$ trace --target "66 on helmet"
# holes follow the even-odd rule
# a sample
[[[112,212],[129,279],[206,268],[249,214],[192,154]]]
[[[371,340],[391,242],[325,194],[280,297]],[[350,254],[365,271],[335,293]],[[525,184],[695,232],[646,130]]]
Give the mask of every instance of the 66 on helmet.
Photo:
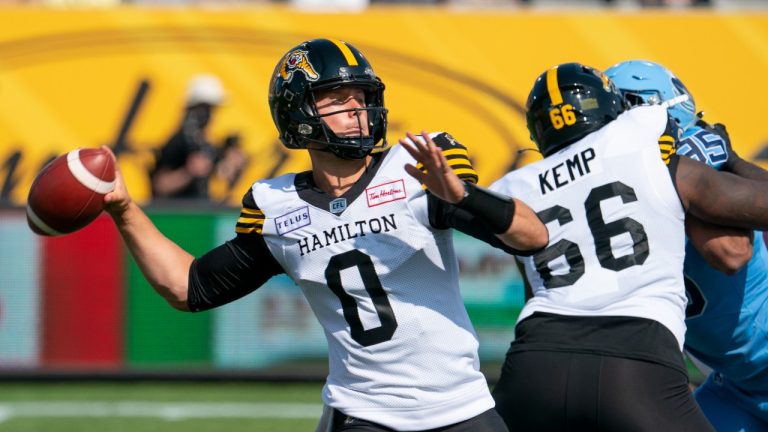
[[[565,63],[547,70],[538,77],[528,97],[526,105],[526,119],[531,138],[545,157],[597,130],[614,119],[627,108],[625,100],[612,82],[600,70],[578,63]]]

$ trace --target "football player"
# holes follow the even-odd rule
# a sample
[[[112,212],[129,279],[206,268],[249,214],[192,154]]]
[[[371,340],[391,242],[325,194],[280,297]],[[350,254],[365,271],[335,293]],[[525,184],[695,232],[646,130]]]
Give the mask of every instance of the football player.
[[[734,232],[721,232],[724,228],[703,225],[698,220],[695,227],[687,227],[690,240],[686,246],[684,271],[688,302],[686,321],[685,350],[712,371],[705,382],[696,389],[695,396],[705,414],[718,431],[768,431],[768,308],[768,252],[761,232],[754,232],[754,242],[750,242],[753,236]],[[693,98],[680,80],[668,69],[657,63],[641,60],[620,62],[605,71],[633,105],[649,105],[667,103],[677,98],[689,100],[670,107],[669,111],[684,130],[675,153],[703,162],[716,169],[730,172],[743,177],[765,180],[768,176],[766,171],[740,158],[733,150],[726,130],[721,124],[709,125],[697,115]],[[749,262],[741,268],[743,255]]]
[[[404,145],[386,147],[387,112],[383,99],[384,85],[361,52],[347,42],[317,38],[291,48],[278,62],[269,85],[269,107],[281,141],[287,148],[308,150],[313,170],[256,181],[244,196],[235,238],[196,259],[163,236],[131,199],[122,184],[106,198],[108,208],[138,264],[153,287],[176,308],[195,312],[210,309],[249,294],[275,275],[285,273],[301,288],[327,337],[330,370],[322,394],[326,406],[318,430],[355,432],[440,430],[445,432],[507,430],[498,414],[478,362],[478,340],[466,312],[458,286],[458,266],[449,228],[458,228],[491,243],[525,252],[539,249],[547,243],[547,229],[525,203],[480,188],[465,147],[445,133],[409,135]]]
[[[664,105],[644,106],[628,110],[624,97],[602,71],[577,63],[565,63],[545,71],[536,79],[527,101],[527,125],[532,138],[545,159],[511,172],[492,184],[491,190],[514,194],[528,204],[548,227],[550,239],[547,248],[521,260],[534,294],[519,315],[515,335],[494,391],[497,409],[512,430],[713,431],[688,389],[688,377],[682,354],[686,300],[683,273],[686,214],[693,214],[705,220],[747,228],[768,228],[768,184],[721,173],[693,159],[669,155],[666,164],[660,156],[659,138],[675,129]]]

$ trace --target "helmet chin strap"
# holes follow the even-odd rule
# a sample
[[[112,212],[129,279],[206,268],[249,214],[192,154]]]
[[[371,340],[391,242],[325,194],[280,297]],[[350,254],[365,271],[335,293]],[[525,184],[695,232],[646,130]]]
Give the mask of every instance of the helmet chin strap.
[[[371,153],[372,147],[366,150],[362,149],[355,149],[334,147],[329,149],[329,151],[334,154],[338,157],[342,159],[351,160],[356,160],[363,159]]]
[[[342,159],[351,160],[362,159],[369,155],[373,149],[373,147],[366,149],[359,147],[343,147],[335,146],[330,142],[306,138],[304,139],[311,144],[306,147],[309,150],[313,150],[327,152],[331,153]]]
[[[374,147],[373,142],[373,137],[369,135],[367,136],[360,134],[350,137],[338,137],[329,126],[323,121],[322,127],[326,140],[322,141],[318,139],[307,138],[307,141],[318,144],[322,147],[317,150],[330,152],[342,159],[353,160],[361,159],[370,154]],[[358,126],[362,131],[363,127],[360,116],[357,116]],[[361,111],[358,109],[340,111],[333,113],[334,114],[352,111]],[[370,140],[371,144],[366,146],[366,140]],[[345,144],[344,140],[355,140]]]

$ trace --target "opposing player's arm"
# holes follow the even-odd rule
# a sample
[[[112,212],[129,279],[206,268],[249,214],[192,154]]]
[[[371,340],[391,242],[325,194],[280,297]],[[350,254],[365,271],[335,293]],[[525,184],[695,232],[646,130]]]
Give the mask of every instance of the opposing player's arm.
[[[672,155],[669,166],[671,175],[684,208],[691,214],[711,223],[750,229],[768,229],[768,182],[748,179],[726,172],[719,172],[704,164],[686,157]]]
[[[740,158],[736,161],[734,161],[729,170],[738,176],[755,180],[768,181],[768,171],[746,160]]]
[[[728,275],[736,273],[752,258],[753,248],[753,231],[740,228],[721,226],[705,222],[693,215],[688,215],[685,222],[686,234],[691,243],[710,266]]]
[[[490,237],[494,236],[508,247],[518,251],[538,250],[548,243],[548,231],[535,213],[522,201],[498,194],[475,185],[477,178],[464,148],[453,139],[447,140],[451,146],[447,149],[441,148],[427,133],[422,133],[421,139],[408,132],[408,139],[401,139],[400,142],[418,163],[404,166],[407,172],[422,183],[436,197],[456,207],[455,211],[448,210],[448,217],[437,223],[436,228],[442,223],[448,226],[460,229],[478,238],[488,237],[491,244],[497,241]],[[445,156],[448,151],[460,146],[463,150],[464,156],[450,160]],[[459,174],[467,176],[467,172],[456,172],[459,165],[475,174],[473,179],[462,180]],[[474,222],[475,227],[467,226]]]
[[[706,222],[693,215],[688,214],[685,222],[686,234],[690,242],[710,266],[728,275],[732,275],[740,269],[751,259],[753,250],[752,243],[752,231],[747,229],[723,226]],[[691,129],[694,133],[687,134],[678,143],[674,143],[674,133],[670,133],[669,129],[659,140],[659,144],[663,160],[669,164],[671,154],[689,157],[701,161],[714,168],[728,169],[738,157],[731,149],[729,138],[723,126],[721,131],[722,135],[714,128],[700,119],[696,128]],[[711,158],[710,151],[714,149],[713,154],[719,156],[716,160]],[[726,155],[724,161],[722,155]]]
[[[255,202],[250,189],[243,199],[243,206],[235,230],[237,234],[235,238],[210,251],[192,263],[189,274],[189,291],[187,303],[190,311],[204,311],[231,302],[248,294],[262,285],[273,276],[285,272],[272,255],[262,235],[264,215]]]

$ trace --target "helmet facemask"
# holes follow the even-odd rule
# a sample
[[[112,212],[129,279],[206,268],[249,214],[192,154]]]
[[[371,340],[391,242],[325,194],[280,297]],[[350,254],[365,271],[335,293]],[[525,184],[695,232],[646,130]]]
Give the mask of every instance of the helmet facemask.
[[[303,141],[305,148],[330,152],[343,159],[361,159],[368,155],[376,148],[377,137],[382,137],[380,147],[386,147],[387,143],[382,131],[377,129],[386,130],[386,117],[387,111],[383,106],[383,86],[378,85],[362,86],[355,83],[350,84],[318,86],[307,92],[308,96],[303,108],[306,112],[307,123],[298,126],[299,141]],[[363,90],[365,102],[362,107],[341,109],[321,114],[317,110],[317,92],[325,90],[335,90],[343,87],[355,87]],[[335,133],[325,120],[328,117],[345,114],[343,113],[355,112],[360,134],[340,136]],[[365,124],[362,123],[365,116]]]
[[[635,107],[633,106],[660,105],[663,99],[659,91],[653,90],[640,90],[636,91],[632,90],[625,90],[619,89],[630,107]]]
[[[616,64],[607,69],[606,73],[615,83],[625,97],[630,106],[649,105],[665,105],[671,117],[676,121],[680,128],[685,129],[695,124],[697,119],[695,101],[683,82],[669,70],[660,64],[644,60],[628,60]]]

